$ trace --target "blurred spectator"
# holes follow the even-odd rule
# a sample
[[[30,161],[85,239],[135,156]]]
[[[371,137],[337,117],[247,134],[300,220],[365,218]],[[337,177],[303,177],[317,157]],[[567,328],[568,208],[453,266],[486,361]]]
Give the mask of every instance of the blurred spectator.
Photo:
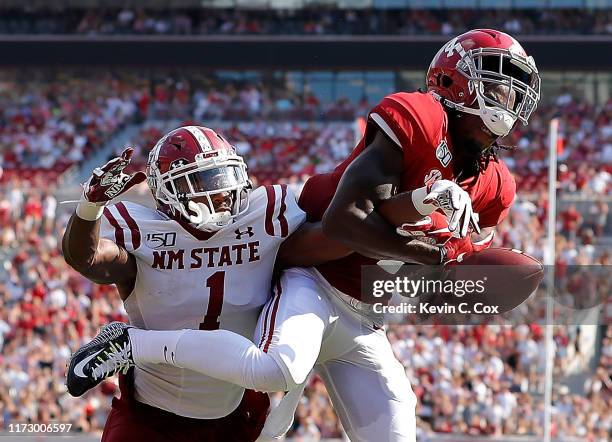
[[[575,240],[577,233],[578,228],[581,224],[583,220],[581,215],[576,208],[576,204],[570,204],[567,208],[560,213],[561,222],[563,226],[561,232],[563,234],[571,240]]]
[[[458,433],[476,435],[492,435],[511,434],[541,436],[541,402],[536,402],[532,394],[539,392],[541,375],[533,376],[543,372],[542,361],[538,356],[538,342],[543,342],[543,334],[537,326],[508,326],[480,325],[449,328],[445,326],[392,326],[388,334],[396,355],[404,364],[407,373],[413,381],[413,389],[419,400],[417,411],[422,428],[444,433]],[[566,386],[558,386],[554,398],[553,426],[557,434],[565,436],[591,437],[611,429],[612,417],[606,403],[610,401],[610,373],[600,368],[585,385],[588,401],[576,394],[570,394]],[[555,367],[568,365],[563,362],[571,357],[572,351],[558,351],[575,347],[573,339],[562,339],[564,331],[558,326],[554,335],[558,345]],[[570,421],[583,423],[583,425],[567,425]]]

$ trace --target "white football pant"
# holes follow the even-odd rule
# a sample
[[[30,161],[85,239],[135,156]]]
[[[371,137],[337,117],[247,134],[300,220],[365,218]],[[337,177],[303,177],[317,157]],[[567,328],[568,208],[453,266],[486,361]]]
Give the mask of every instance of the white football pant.
[[[331,398],[333,405],[350,440],[354,442],[377,442],[416,441],[415,396],[401,364],[395,357],[384,330],[354,310],[316,270],[292,268],[285,271],[274,290],[274,294],[261,313],[255,335],[255,343],[276,361],[284,374],[289,389],[300,388],[312,369],[321,377]],[[283,416],[277,419],[287,425],[287,416],[293,416],[293,410],[286,409],[291,406],[297,407],[298,400],[287,400],[287,405],[282,403],[269,415],[272,420],[276,419],[275,413]],[[273,434],[270,418],[264,433]]]

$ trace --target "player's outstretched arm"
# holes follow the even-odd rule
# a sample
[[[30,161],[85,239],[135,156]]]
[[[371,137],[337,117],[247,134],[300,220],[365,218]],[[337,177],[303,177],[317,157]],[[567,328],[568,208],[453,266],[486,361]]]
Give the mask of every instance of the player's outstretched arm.
[[[279,249],[277,257],[277,266],[282,268],[295,266],[304,267],[313,266],[345,257],[354,251],[342,242],[333,239],[324,234],[321,222],[311,223],[308,222],[303,224],[283,242]]]
[[[75,212],[70,219],[62,241],[62,248],[66,262],[85,277],[98,284],[110,284],[114,283],[126,287],[133,283],[136,273],[136,264],[133,257],[123,248],[108,239],[99,239],[100,225],[100,220],[88,221],[81,218]]]
[[[115,158],[103,166],[95,169],[92,175],[85,185],[82,197],[75,212],[70,219],[62,240],[62,249],[66,262],[85,277],[97,283],[104,284],[116,283],[121,294],[130,293],[136,274],[136,267],[135,258],[124,249],[112,241],[100,238],[100,219],[106,204],[146,178],[145,174],[141,172],[131,175],[124,174],[123,170],[129,163],[133,150],[129,148],[124,151],[120,157]]]
[[[350,164],[343,176],[333,199],[323,218],[323,232],[331,238],[341,241],[350,248],[364,255],[377,259],[394,260],[427,264],[439,264],[442,259],[442,253],[439,247],[433,246],[417,241],[408,241],[397,236],[395,227],[388,223],[375,209],[382,201],[390,198],[398,192],[404,159],[402,152],[382,131],[378,130],[366,149]]]

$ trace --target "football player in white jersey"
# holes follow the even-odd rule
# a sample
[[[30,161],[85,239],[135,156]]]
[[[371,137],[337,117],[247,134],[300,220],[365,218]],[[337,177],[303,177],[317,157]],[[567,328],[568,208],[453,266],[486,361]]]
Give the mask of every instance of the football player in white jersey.
[[[132,325],[144,329],[162,330],[162,335],[148,343],[165,362],[180,362],[178,353],[165,343],[171,330],[207,330],[253,338],[260,311],[269,298],[275,262],[285,265],[312,265],[347,253],[345,248],[323,236],[320,224],[303,224],[305,217],[288,187],[283,185],[263,186],[252,191],[243,160],[222,136],[205,127],[185,126],[163,136],[150,153],[146,175],[140,171],[130,176],[122,172],[133,154],[131,149],[95,171],[85,186],[83,196],[68,224],[63,240],[63,251],[67,262],[87,278],[99,284],[116,284]],[[121,399],[115,399],[104,430],[103,441],[232,440],[241,441],[256,440],[270,407],[267,395],[243,389],[262,391],[287,390],[278,364],[253,352],[214,362],[221,372],[245,356],[259,368],[240,380],[219,380],[179,366],[143,363],[128,371],[132,356],[128,338],[130,329],[126,324],[113,323],[104,327],[96,339],[73,354],[67,375],[69,393],[78,396],[109,375],[120,373]],[[157,204],[157,210],[127,202],[107,204],[146,178]]]

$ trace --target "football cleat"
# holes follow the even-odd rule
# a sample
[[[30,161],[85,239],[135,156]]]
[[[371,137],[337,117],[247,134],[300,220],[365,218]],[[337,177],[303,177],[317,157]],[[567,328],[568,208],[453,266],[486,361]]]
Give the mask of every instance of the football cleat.
[[[134,364],[128,330],[131,326],[121,322],[113,322],[102,327],[99,333],[93,340],[76,351],[71,358],[68,368],[66,385],[69,393],[77,398],[100,383],[104,379],[121,372],[125,374]]]

